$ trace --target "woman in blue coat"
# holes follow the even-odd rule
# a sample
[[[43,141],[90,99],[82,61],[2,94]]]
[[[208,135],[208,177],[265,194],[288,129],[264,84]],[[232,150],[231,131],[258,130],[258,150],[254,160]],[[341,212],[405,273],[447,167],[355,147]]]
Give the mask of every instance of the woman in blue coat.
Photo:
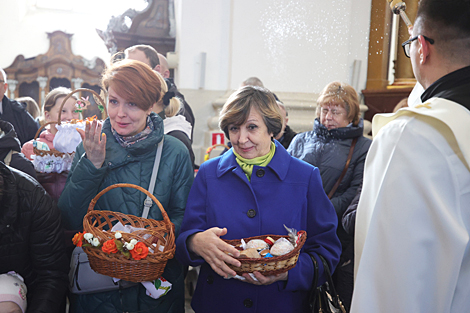
[[[323,190],[318,169],[289,155],[281,144],[273,139],[281,130],[282,120],[274,95],[264,88],[246,86],[233,93],[220,112],[219,125],[234,147],[221,156],[203,163],[199,170],[189,196],[180,236],[177,240],[177,257],[182,263],[194,266],[202,265],[192,303],[195,312],[308,312],[308,293],[311,287],[314,273],[313,263],[309,255],[314,256],[321,264],[318,254],[322,254],[333,271],[338,261],[341,249],[336,233],[337,221],[334,209]],[[307,238],[295,267],[287,272],[271,276],[264,276],[258,272],[253,273],[257,280],[252,279],[247,273],[243,275],[244,280],[232,278],[237,274],[226,265],[226,262],[239,267],[239,251],[219,239],[237,239],[268,234],[285,235],[284,225],[307,232]],[[322,266],[319,273],[320,282],[324,281]]]

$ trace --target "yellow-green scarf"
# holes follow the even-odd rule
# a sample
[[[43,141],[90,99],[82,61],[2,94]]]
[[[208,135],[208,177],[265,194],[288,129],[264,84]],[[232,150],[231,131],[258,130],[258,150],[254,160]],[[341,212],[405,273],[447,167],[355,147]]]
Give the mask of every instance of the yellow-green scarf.
[[[275,146],[274,142],[271,142],[270,152],[267,154],[263,156],[258,157],[251,159],[246,159],[242,157],[233,149],[233,153],[235,154],[237,163],[238,163],[246,175],[249,181],[251,181],[251,177],[254,165],[266,167],[272,159],[275,153]]]

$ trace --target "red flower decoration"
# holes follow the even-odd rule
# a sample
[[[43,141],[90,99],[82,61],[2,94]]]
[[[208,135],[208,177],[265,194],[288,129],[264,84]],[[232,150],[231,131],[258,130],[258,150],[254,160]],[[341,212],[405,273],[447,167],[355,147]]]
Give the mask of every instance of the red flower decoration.
[[[115,239],[111,239],[105,242],[104,243],[102,247],[102,251],[106,253],[117,253],[118,251],[118,249],[114,240]]]
[[[76,245],[78,247],[82,247],[83,241],[83,237],[84,233],[80,232],[75,234],[72,240],[74,245]]]
[[[135,260],[139,260],[143,259],[147,257],[149,251],[147,246],[142,242],[138,242],[134,247],[134,249],[130,250],[130,252],[132,256]]]

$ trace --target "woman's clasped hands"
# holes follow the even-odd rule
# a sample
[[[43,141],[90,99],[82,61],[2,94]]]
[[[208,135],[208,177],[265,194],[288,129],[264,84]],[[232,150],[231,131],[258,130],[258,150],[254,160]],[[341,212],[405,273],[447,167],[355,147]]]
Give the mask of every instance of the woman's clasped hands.
[[[190,237],[188,242],[189,250],[201,257],[207,262],[216,273],[225,278],[230,278],[236,276],[236,272],[229,267],[227,263],[239,268],[241,265],[240,261],[236,259],[240,255],[240,251],[234,247],[219,238],[227,234],[227,228],[222,228],[214,227],[202,232],[196,233]],[[245,282],[257,285],[268,285],[280,280],[287,280],[287,272],[270,276],[265,276],[258,272],[254,272],[253,274],[256,279],[248,274],[243,274],[244,280]]]
[[[104,162],[106,154],[106,135],[102,131],[102,124],[95,119],[91,123],[90,121],[86,121],[85,131],[78,129],[76,130],[79,132],[83,142],[83,146],[85,150],[87,159],[91,161],[96,168],[100,168]]]

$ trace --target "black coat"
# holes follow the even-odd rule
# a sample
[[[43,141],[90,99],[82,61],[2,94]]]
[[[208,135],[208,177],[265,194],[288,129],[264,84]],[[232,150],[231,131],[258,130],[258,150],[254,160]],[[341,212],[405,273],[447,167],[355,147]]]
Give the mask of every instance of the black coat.
[[[65,303],[65,295],[68,285],[68,260],[64,250],[64,241],[62,233],[60,212],[51,199],[37,181],[27,175],[0,162],[0,177],[3,181],[2,196],[0,200],[0,273],[5,273],[9,271],[15,271],[23,277],[27,288],[27,298],[28,304],[27,313],[39,312],[48,313],[60,312],[61,305]]]
[[[0,161],[4,162],[5,158],[11,150],[18,153],[12,153],[11,157],[10,166],[30,175],[37,180],[35,169],[31,161],[26,158],[21,152],[20,143],[18,139],[15,131],[10,123],[2,120],[0,120],[0,130],[4,132],[3,136],[0,135]]]
[[[279,139],[279,142],[283,145],[285,149],[289,149],[288,148],[293,139],[297,134],[297,133],[292,130],[288,125],[286,125],[283,136]]]
[[[10,100],[6,95],[3,96],[2,105],[3,112],[0,116],[0,120],[8,121],[12,124],[16,132],[18,138],[20,142],[21,146],[26,142],[33,139],[38,129],[38,125],[30,114],[26,110],[26,106],[14,100]]]

